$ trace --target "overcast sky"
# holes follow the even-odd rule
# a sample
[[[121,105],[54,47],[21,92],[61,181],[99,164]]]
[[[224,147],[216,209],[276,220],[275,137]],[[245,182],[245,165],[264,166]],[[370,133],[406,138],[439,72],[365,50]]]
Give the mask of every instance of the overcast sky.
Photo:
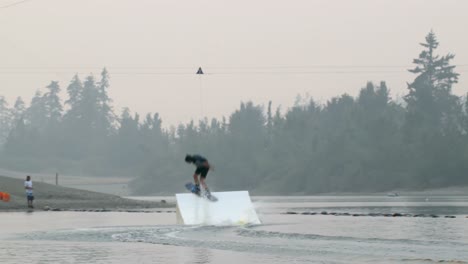
[[[241,101],[251,100],[255,103],[265,105],[272,99],[274,108],[281,105],[283,110],[293,105],[297,94],[308,94],[321,102],[344,93],[355,95],[369,81],[379,82],[385,79],[394,97],[406,94],[406,82],[412,80],[412,75],[406,72],[421,50],[420,43],[432,28],[440,41],[439,53],[456,53],[454,62],[461,77],[453,92],[460,95],[468,92],[468,15],[468,1],[464,0],[300,0],[199,0],[195,1],[159,0],[32,0],[26,1],[0,0],[0,93],[12,104],[17,96],[23,97],[28,104],[37,89],[43,89],[52,79],[60,82],[64,99],[66,86],[76,72],[83,78],[91,73],[98,77],[101,69],[107,67],[111,76],[110,95],[113,99],[114,108],[119,112],[126,106],[139,113],[159,112],[166,126],[197,119],[201,116],[218,117],[229,114],[236,109]],[[200,78],[195,73],[200,65],[206,73]]]

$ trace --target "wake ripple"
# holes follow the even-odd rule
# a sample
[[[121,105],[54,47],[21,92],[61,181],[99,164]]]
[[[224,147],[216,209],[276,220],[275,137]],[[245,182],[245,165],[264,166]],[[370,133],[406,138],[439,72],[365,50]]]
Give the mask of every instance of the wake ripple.
[[[289,233],[269,231],[249,229],[240,229],[235,232],[240,236],[246,237],[261,238],[279,238],[289,240],[312,240],[345,241],[353,241],[381,243],[395,243],[399,244],[420,245],[433,245],[441,242],[439,241],[419,240],[405,239],[393,239],[371,238],[362,238],[342,236],[326,236],[313,234],[293,233]],[[443,241],[444,245],[462,246],[466,246],[468,249],[468,243],[449,241]]]
[[[156,227],[121,227],[93,228],[70,230],[63,230],[51,232],[37,232],[24,235],[23,238],[30,240],[74,241],[82,242],[86,241],[93,242],[115,242],[146,243],[197,248],[204,248],[242,252],[272,254],[299,256],[307,256],[313,253],[309,245],[302,243],[290,243],[277,239],[273,240],[267,236],[246,236],[245,230],[253,228],[252,226],[244,227],[197,226],[192,227],[180,226],[169,226],[163,227],[160,226]]]
[[[421,261],[421,259],[437,259],[451,263],[452,259],[466,259],[468,244],[459,242],[424,241],[404,239],[362,238],[338,236],[327,236],[311,234],[288,233],[260,230],[255,226],[233,227],[207,226],[144,226],[136,227],[115,227],[93,228],[30,233],[23,236],[24,239],[33,240],[108,242],[143,243],[234,251],[238,252],[257,253],[306,259],[311,256],[316,260],[329,260],[331,256],[333,260],[345,260],[351,257],[358,259],[371,259],[378,260],[382,257],[390,258],[389,253],[398,261],[412,262],[412,260]],[[426,258],[418,258],[422,255]]]

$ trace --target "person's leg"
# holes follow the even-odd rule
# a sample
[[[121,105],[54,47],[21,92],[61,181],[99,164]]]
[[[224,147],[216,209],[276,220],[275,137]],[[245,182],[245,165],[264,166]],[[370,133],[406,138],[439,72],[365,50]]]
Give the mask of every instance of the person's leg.
[[[195,185],[199,185],[198,173],[197,175],[196,172],[193,176],[194,181]]]
[[[200,193],[199,180],[197,172],[195,172],[195,174],[193,176],[195,184],[195,187],[193,188],[196,188],[191,191],[194,192],[198,194]]]
[[[205,177],[200,177],[200,181],[202,186],[203,186],[204,189],[208,191],[208,187],[205,181]]]
[[[209,193],[210,193],[210,192],[205,180],[206,180],[206,177],[209,170],[209,168],[205,168],[201,171],[200,180],[201,184],[206,192]]]

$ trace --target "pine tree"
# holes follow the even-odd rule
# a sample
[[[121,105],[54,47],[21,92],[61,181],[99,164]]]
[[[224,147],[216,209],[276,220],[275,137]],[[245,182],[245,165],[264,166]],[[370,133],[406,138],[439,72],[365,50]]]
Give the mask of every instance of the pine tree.
[[[409,71],[417,75],[414,81],[408,85],[409,93],[405,97],[408,113],[408,121],[418,123],[433,132],[442,131],[447,127],[453,125],[454,120],[454,116],[459,108],[459,98],[451,93],[452,85],[457,83],[459,74],[454,72],[455,66],[449,63],[454,57],[453,53],[445,56],[436,55],[435,50],[440,46],[435,35],[432,31],[425,38],[426,42],[421,44],[425,49],[420,53],[418,58],[412,61],[417,66]]]
[[[95,80],[93,76],[88,76],[83,84],[82,103],[80,106],[81,110],[79,111],[83,113],[82,117],[84,122],[84,129],[86,129],[90,136],[93,135],[98,137],[102,137],[101,131],[98,131],[100,127],[98,124],[99,120],[99,108],[100,108],[98,100],[98,91],[96,85]]]
[[[26,110],[26,107],[24,102],[22,98],[20,97],[18,97],[15,102],[13,110],[13,118],[15,123],[19,120],[23,118]]]
[[[9,110],[8,103],[4,96],[0,96],[0,148],[4,144],[12,127],[12,112],[10,108]]]
[[[272,101],[269,101],[267,111],[267,121],[266,125],[267,133],[267,137],[268,143],[271,141],[273,133],[273,124],[272,107]]]
[[[460,136],[462,109],[459,98],[451,93],[452,85],[457,83],[459,74],[454,72],[455,66],[449,64],[455,55],[451,54],[444,56],[435,55],[435,51],[438,47],[439,43],[432,30],[425,38],[425,43],[421,43],[423,50],[413,62],[417,66],[409,71],[417,75],[414,81],[408,85],[409,92],[404,99],[407,103],[407,110],[405,122],[405,130],[407,150],[403,153],[408,153],[408,159],[413,161],[406,163],[412,176],[410,183],[414,185],[427,187],[434,185],[448,184],[449,178],[458,173],[451,164],[458,162],[457,156],[461,156],[461,150],[453,147],[448,151],[449,145],[458,146],[457,140]]]
[[[439,43],[433,31],[430,31],[424,40],[427,42],[419,44],[425,48],[420,54],[418,58],[413,60],[413,63],[417,66],[413,69],[409,70],[409,71],[418,75],[425,75],[432,89],[444,89],[451,90],[453,84],[457,83],[459,74],[454,72],[455,66],[450,64],[450,61],[454,58],[455,54],[448,54],[442,57],[434,54],[439,45]],[[409,88],[411,95],[412,88],[410,84]]]
[[[26,118],[25,122],[26,126],[35,131],[41,134],[45,130],[48,118],[47,109],[44,98],[39,90],[37,90],[34,97],[32,99],[29,107],[26,111]]]
[[[57,81],[53,81],[46,87],[49,91],[44,94],[44,102],[47,113],[48,124],[54,127],[58,127],[57,126],[61,120],[62,116],[63,107],[60,101],[59,92],[60,94],[60,89],[59,85]]]
[[[109,74],[106,68],[104,68],[101,73],[101,80],[97,84],[97,102],[98,106],[99,124],[105,132],[106,130],[109,134],[113,128],[115,120],[115,115],[113,112],[111,105],[112,101],[108,95],[108,90],[110,86],[109,79]]]
[[[8,155],[13,156],[24,156],[29,153],[31,149],[31,145],[34,144],[33,139],[28,135],[28,131],[26,128],[23,118],[20,118],[15,124],[8,137],[5,143],[5,150]]]
[[[77,109],[82,101],[83,93],[83,85],[78,75],[75,75],[70,83],[67,88],[67,92],[69,97],[69,99],[64,103],[69,106],[70,110],[69,108],[68,115],[70,115],[75,116],[76,114],[75,113]]]

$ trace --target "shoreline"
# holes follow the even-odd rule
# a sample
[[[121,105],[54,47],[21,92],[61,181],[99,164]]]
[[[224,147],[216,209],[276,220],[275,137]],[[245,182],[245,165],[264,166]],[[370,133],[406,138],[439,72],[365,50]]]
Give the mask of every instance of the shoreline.
[[[33,210],[36,211],[46,211],[50,210],[55,211],[89,210],[98,211],[125,211],[146,210],[166,208],[175,208],[175,204],[164,200],[156,201],[147,201],[124,198],[116,195],[102,193],[84,190],[54,185],[40,182],[33,182],[34,192],[34,209],[28,208],[23,184],[23,180],[4,176],[0,176],[0,191],[10,193],[10,202],[0,202],[0,212]]]
[[[163,199],[156,201],[152,200],[127,198],[116,195],[61,186],[42,182],[33,181],[35,199],[34,204],[34,211],[67,211],[90,212],[149,212],[147,213],[161,212],[160,209],[175,208],[176,206],[173,200],[167,201]],[[327,196],[363,196],[386,197],[392,197],[391,194],[399,194],[394,198],[405,196],[423,197],[444,196],[468,196],[468,186],[455,186],[449,187],[420,190],[411,190],[399,189],[386,192],[354,192],[340,193],[334,192],[328,193],[306,194],[298,193],[287,195],[275,195],[258,193],[253,195],[252,197],[253,201],[259,197],[277,196],[286,197],[316,196],[314,197]],[[25,193],[23,185],[24,180],[14,177],[0,176],[0,192],[8,192],[11,197],[10,202],[4,202],[0,201],[0,212],[22,212],[30,210],[27,206]],[[134,196],[142,198],[146,196]]]

